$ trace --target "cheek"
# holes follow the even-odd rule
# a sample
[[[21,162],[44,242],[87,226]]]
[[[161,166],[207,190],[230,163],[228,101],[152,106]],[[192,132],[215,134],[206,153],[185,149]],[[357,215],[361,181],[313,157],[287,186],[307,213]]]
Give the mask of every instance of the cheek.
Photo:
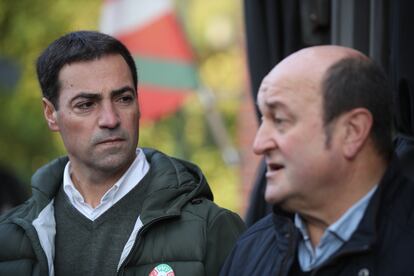
[[[289,159],[296,159],[306,147],[306,139],[302,136],[304,135],[298,135],[294,133],[290,133],[289,135],[286,135],[276,140],[278,145],[279,150],[284,157],[284,158]]]
[[[310,133],[306,134],[304,131],[301,135],[291,135],[285,138],[279,142],[279,149],[289,170],[295,170],[295,174],[307,175],[309,171],[316,170],[315,166],[325,151],[325,141],[322,136],[318,135],[311,135]]]
[[[85,141],[89,141],[92,131],[93,133],[94,125],[90,124],[88,118],[84,118],[80,119],[65,115],[59,118],[59,123],[60,133],[63,140],[67,143],[75,144],[78,143],[84,143]]]
[[[65,133],[70,132],[71,129],[76,128],[76,123],[74,124],[73,122],[74,120],[70,118],[71,117],[65,114],[64,115],[60,114],[57,119],[57,124],[58,122],[59,128],[61,133]]]
[[[123,128],[127,130],[128,132],[133,133],[138,133],[139,122],[139,118],[138,113],[131,112],[131,113],[124,114],[123,119]]]

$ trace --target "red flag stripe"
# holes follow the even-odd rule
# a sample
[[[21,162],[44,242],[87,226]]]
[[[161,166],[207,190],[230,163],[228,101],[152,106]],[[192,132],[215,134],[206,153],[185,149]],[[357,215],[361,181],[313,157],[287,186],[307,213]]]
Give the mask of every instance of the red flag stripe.
[[[193,54],[191,49],[187,42],[184,34],[181,30],[175,15],[171,13],[167,13],[155,21],[145,26],[145,28],[135,29],[137,30],[127,33],[121,34],[117,37],[126,45],[133,55],[139,53],[139,55],[144,56],[170,59],[175,60],[193,61]]]
[[[181,106],[184,100],[187,96],[189,91],[182,90],[178,90],[166,89],[150,86],[140,86],[138,92],[140,109],[141,113],[141,121],[149,121],[158,120],[171,114],[177,111]]]

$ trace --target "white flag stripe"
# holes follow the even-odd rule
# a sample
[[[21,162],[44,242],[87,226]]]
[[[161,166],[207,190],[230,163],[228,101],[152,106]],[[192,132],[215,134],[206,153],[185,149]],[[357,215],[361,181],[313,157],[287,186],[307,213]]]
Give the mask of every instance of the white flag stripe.
[[[100,24],[100,30],[104,33],[112,35],[117,35],[129,32],[135,30],[153,22],[168,12],[172,11],[173,8],[171,0],[112,0],[114,1],[109,1],[103,5]]]

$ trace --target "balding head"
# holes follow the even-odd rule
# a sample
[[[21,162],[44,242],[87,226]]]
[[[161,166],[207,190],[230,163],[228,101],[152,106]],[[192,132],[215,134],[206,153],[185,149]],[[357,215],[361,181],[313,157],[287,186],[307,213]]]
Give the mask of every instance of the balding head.
[[[334,64],[342,59],[351,58],[366,60],[368,60],[368,58],[357,50],[340,46],[328,45],[318,46],[306,48],[292,54],[277,64],[265,78],[271,78],[275,75],[296,72],[303,79],[319,86],[321,83],[328,69]]]
[[[385,75],[379,67],[369,58],[357,50],[345,47],[332,45],[325,45],[306,48],[292,54],[276,65],[264,79],[264,83],[271,83],[282,76],[286,76],[292,80],[303,83],[308,89],[303,88],[303,93],[317,93],[321,96],[322,114],[325,126],[328,147],[331,136],[329,123],[345,112],[358,107],[366,108],[373,116],[373,125],[371,131],[371,136],[380,154],[387,158],[392,151],[391,138],[392,129],[391,106],[392,99],[389,85]]]

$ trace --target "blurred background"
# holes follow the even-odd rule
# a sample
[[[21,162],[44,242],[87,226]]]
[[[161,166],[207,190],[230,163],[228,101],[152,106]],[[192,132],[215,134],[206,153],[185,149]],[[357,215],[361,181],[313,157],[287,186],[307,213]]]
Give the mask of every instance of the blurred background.
[[[243,3],[237,0],[143,0],[131,1],[73,0],[44,0],[40,1],[26,0],[0,0],[0,7],[0,170],[3,176],[2,190],[14,186],[25,198],[30,192],[30,177],[38,168],[54,158],[66,154],[58,134],[49,131],[42,115],[41,92],[36,78],[35,61],[41,51],[57,37],[74,30],[100,30],[120,38],[131,50],[138,65],[140,104],[144,114],[141,124],[139,146],[156,148],[168,154],[194,162],[203,170],[213,191],[216,203],[243,215],[247,204],[247,195],[253,182],[259,159],[251,153],[251,145],[257,124],[256,115],[248,86],[244,40]]]

